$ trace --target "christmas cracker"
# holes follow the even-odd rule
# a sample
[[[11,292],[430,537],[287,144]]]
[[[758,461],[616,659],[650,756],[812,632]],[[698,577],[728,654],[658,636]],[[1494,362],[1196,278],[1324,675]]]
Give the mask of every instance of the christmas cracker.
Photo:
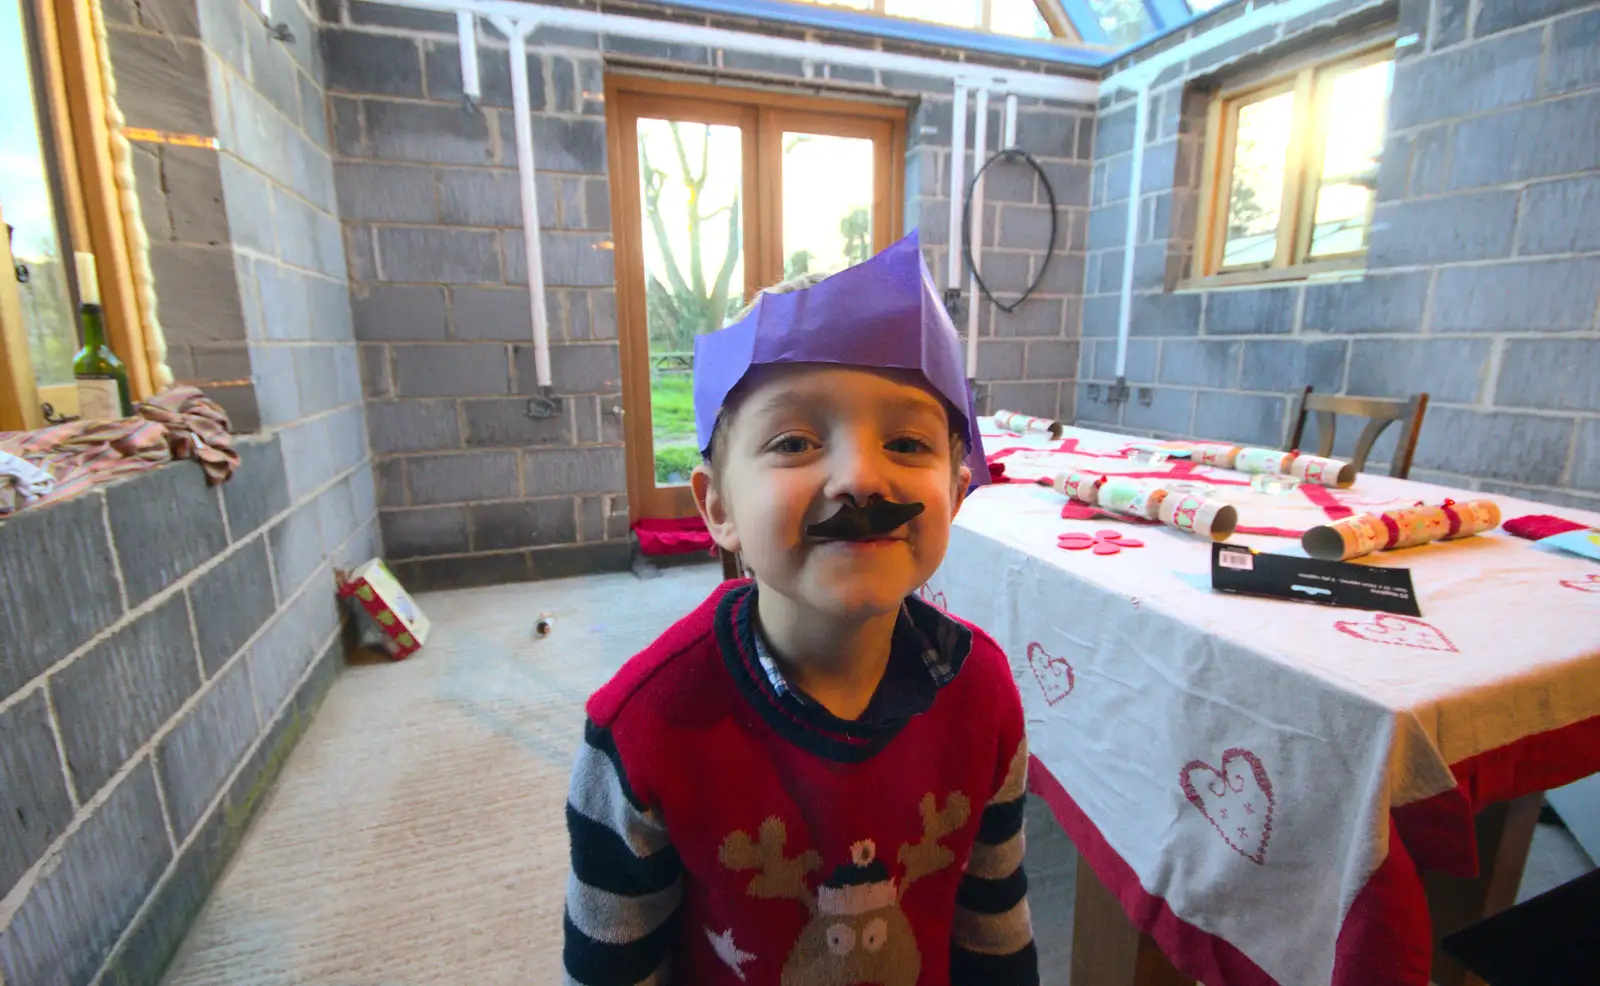
[[[1435,507],[1423,505],[1389,511],[1377,515],[1360,514],[1308,530],[1302,539],[1302,548],[1313,558],[1338,561],[1359,557],[1379,551],[1409,547],[1434,541],[1459,539],[1491,530],[1499,525],[1501,518],[1498,506],[1491,500],[1460,502],[1448,501]]]
[[[1192,460],[1201,464],[1230,469],[1250,474],[1271,474],[1292,476],[1302,482],[1337,488],[1347,488],[1354,484],[1358,472],[1351,463],[1341,460],[1261,448],[1243,447],[1218,443],[1197,443],[1192,448]]]
[[[1124,516],[1159,522],[1201,536],[1220,541],[1230,536],[1237,526],[1237,510],[1231,505],[1173,491],[1152,483],[1080,471],[1058,474],[1051,485],[1058,493]]]
[[[1047,433],[1053,439],[1059,439],[1063,432],[1064,425],[1058,421],[1023,415],[1017,412],[1002,410],[994,412],[993,419],[996,426],[1003,429],[1020,433],[1034,432]]]

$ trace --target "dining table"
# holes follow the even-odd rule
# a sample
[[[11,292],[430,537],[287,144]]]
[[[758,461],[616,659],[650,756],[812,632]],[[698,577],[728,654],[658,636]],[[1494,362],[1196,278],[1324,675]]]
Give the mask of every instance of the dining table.
[[[1512,905],[1544,791],[1600,771],[1600,563],[1492,528],[1480,534],[1353,558],[1349,565],[1408,569],[1420,617],[1214,590],[1212,537],[1096,510],[1047,484],[1070,471],[1099,473],[1229,503],[1238,515],[1227,544],[1302,558],[1301,533],[1353,514],[1488,499],[1504,520],[1546,513],[1600,529],[1600,514],[1363,472],[1346,488],[1284,482],[1269,490],[1242,473],[1182,458],[1182,445],[1075,427],[1010,432],[984,417],[980,433],[998,481],[973,490],[957,512],[945,560],[920,594],[992,635],[1008,654],[1027,720],[1030,793],[1046,802],[1078,851],[1072,986],[1147,986],[1199,982],[1209,986],[1412,986],[1474,982],[1437,947],[1439,937]]]

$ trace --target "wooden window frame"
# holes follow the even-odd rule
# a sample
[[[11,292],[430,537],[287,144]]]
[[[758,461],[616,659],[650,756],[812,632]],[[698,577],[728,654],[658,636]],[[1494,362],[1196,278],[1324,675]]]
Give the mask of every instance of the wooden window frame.
[[[1285,281],[1339,275],[1364,268],[1366,250],[1309,259],[1314,213],[1327,134],[1327,87],[1319,85],[1322,79],[1394,58],[1393,39],[1374,40],[1368,37],[1331,52],[1324,51],[1289,68],[1276,67],[1239,80],[1218,91],[1209,104],[1202,161],[1201,192],[1197,222],[1196,276],[1180,286],[1217,286]],[[1280,202],[1276,249],[1271,260],[1263,265],[1223,267],[1223,261],[1239,108],[1285,92],[1294,93],[1294,111]]]
[[[19,0],[30,36],[26,39],[30,52],[39,59],[34,79],[44,125],[41,136],[60,229],[69,237],[64,249],[95,254],[107,341],[127,366],[131,398],[142,401],[153,393],[153,374],[147,358],[146,333],[134,284],[132,258],[111,149],[112,134],[107,121],[101,54],[95,37],[94,12],[78,0]],[[44,425],[40,403],[48,400],[60,414],[76,414],[76,386],[37,387],[14,282],[0,283],[0,430],[30,430]],[[67,256],[62,257],[74,310],[79,298],[75,266]],[[6,273],[11,269],[8,248],[3,253]]]
[[[643,225],[636,120],[648,117],[740,126],[744,130],[743,207],[744,299],[783,278],[782,209],[782,132],[794,128],[832,136],[870,138],[879,142],[875,161],[872,250],[882,250],[903,235],[905,138],[908,109],[905,104],[818,97],[784,91],[697,83],[651,75],[610,73],[605,84],[612,200],[616,282],[630,519],[694,516],[696,509],[688,486],[655,487],[643,249]]]

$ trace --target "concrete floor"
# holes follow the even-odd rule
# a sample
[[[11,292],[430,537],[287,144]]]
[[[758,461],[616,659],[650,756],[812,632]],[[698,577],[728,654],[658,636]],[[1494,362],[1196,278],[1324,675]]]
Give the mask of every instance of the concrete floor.
[[[407,662],[355,665],[341,676],[281,776],[277,789],[217,885],[164,980],[168,986],[285,986],[304,983],[332,986],[424,983],[543,984],[560,982],[561,913],[568,858],[563,806],[567,775],[581,737],[583,700],[625,660],[706,596],[721,576],[713,565],[674,569],[646,582],[625,574],[424,595],[419,601],[435,624],[427,647]],[[1074,885],[1072,845],[1047,811],[1035,801],[1028,813],[1030,894],[1045,984],[1067,983]],[[1541,825],[1523,885],[1524,897],[1558,885],[1593,867],[1565,831]],[[537,640],[531,630],[540,613],[554,614],[554,632]]]

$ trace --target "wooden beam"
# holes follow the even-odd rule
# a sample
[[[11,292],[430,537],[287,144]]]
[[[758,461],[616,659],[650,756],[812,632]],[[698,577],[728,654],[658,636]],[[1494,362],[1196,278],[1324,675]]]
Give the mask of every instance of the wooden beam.
[[[4,215],[0,211],[0,431],[23,431],[41,427],[42,421],[34,371],[23,320],[17,283],[13,273],[15,262],[10,250],[9,237],[4,236]]]
[[[1073,942],[1071,954],[1071,986],[1196,986],[1195,981],[1174,968],[1153,940],[1131,924],[1119,900],[1100,881],[1082,855],[1077,856]]]

